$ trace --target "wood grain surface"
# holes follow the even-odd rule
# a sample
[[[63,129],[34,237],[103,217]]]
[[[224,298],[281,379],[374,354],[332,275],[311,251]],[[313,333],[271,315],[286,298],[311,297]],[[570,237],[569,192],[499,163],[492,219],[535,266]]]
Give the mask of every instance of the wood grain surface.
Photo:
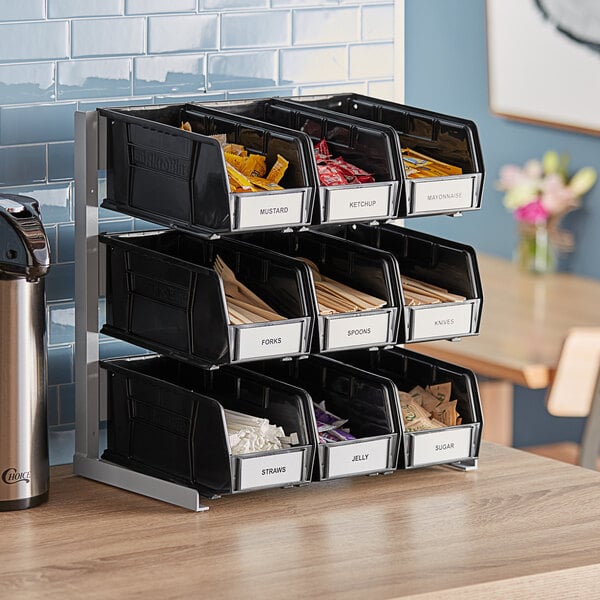
[[[595,598],[600,585],[600,474],[504,447],[484,443],[479,471],[464,473],[438,467],[375,477],[362,477],[313,484],[302,488],[267,490],[210,500],[208,513],[194,513],[72,475],[69,467],[54,468],[49,504],[26,511],[0,514],[0,598],[249,598],[342,598],[346,599],[411,598]]]
[[[483,314],[480,335],[465,338],[453,344],[445,341],[422,344],[411,344],[410,349],[466,366],[485,376],[505,380],[531,388],[544,388],[549,385],[552,370],[556,367],[562,344],[570,327],[600,326],[600,281],[564,273],[534,275],[522,272],[514,263],[499,258],[477,254],[484,292]]]

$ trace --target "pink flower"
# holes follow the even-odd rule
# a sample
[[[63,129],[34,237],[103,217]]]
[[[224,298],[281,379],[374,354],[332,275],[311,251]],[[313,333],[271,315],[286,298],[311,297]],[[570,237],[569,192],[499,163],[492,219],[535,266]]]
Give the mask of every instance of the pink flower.
[[[543,206],[549,213],[554,215],[563,213],[577,206],[576,197],[572,190],[566,186],[562,177],[555,172],[546,176],[542,183],[542,194],[541,201]]]
[[[541,200],[538,196],[534,201],[519,207],[514,212],[514,218],[520,221],[532,224],[539,224],[545,222],[548,218],[550,214],[543,205]]]

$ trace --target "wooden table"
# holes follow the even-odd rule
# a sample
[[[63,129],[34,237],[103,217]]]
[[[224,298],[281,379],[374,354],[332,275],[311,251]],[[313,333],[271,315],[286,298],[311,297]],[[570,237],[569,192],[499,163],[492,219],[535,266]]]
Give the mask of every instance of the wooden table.
[[[500,381],[481,385],[482,402],[486,419],[484,433],[487,439],[508,445],[512,444],[512,401],[514,384],[534,389],[546,388],[550,382],[568,329],[577,326],[600,326],[600,281],[564,273],[533,275],[524,273],[513,263],[499,258],[478,254],[478,260],[484,291],[483,314],[480,335],[451,343],[445,341],[411,345],[410,349],[470,368],[479,374]]]
[[[0,597],[13,599],[94,598],[319,598],[368,599],[413,598],[426,599],[595,598],[600,585],[600,473],[595,472],[484,442],[479,470],[465,473],[437,467],[376,477],[362,477],[320,483],[301,488],[255,492],[209,501],[209,512],[196,513],[71,475],[69,467],[53,468],[50,503],[32,510],[0,514]]]

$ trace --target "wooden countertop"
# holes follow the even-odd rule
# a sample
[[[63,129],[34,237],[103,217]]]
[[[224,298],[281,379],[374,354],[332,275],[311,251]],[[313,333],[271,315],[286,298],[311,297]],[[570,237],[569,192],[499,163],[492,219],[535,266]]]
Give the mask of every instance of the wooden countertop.
[[[552,372],[557,364],[563,341],[569,328],[577,326],[600,326],[600,281],[564,273],[537,275],[524,273],[512,262],[492,256],[477,254],[484,292],[483,314],[480,335],[464,338],[455,344],[445,341],[410,345],[410,349],[465,366],[483,375],[532,388],[544,388],[548,386]]]
[[[358,599],[399,598],[440,599],[579,598],[594,597],[600,583],[600,474],[504,447],[484,443],[479,470],[465,473],[437,467],[376,477],[363,477],[320,483],[301,488],[255,492],[209,501],[209,512],[194,513],[72,475],[68,466],[53,469],[50,502],[40,508],[0,514],[0,598],[237,598],[331,598]]]

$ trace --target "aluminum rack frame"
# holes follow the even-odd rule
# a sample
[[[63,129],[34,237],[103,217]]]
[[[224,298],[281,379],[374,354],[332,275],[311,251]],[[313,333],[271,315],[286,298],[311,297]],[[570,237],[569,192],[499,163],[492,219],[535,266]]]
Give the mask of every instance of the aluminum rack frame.
[[[197,512],[209,510],[207,506],[201,504],[199,492],[191,488],[139,473],[104,460],[99,455],[99,434],[101,414],[105,414],[107,398],[106,374],[99,367],[99,334],[98,301],[104,295],[105,275],[98,239],[98,171],[106,169],[106,131],[104,117],[99,117],[95,111],[75,111],[75,310],[75,378],[76,400],[75,451],[73,462],[73,472],[78,475],[192,510]]]

